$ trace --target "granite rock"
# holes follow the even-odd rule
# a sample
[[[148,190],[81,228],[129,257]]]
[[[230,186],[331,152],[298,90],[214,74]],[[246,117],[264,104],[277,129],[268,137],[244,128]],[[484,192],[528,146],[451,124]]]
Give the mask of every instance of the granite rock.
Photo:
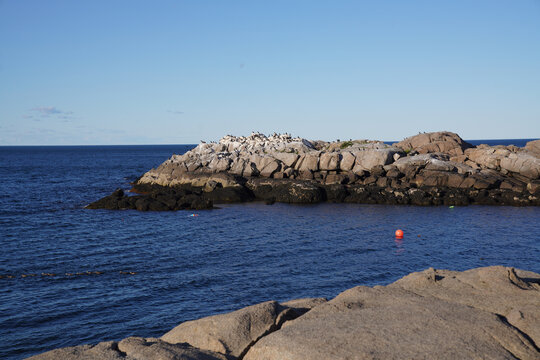
[[[161,337],[165,341],[173,344],[180,343],[187,343],[197,348],[237,357],[242,357],[248,349],[262,337],[280,328],[284,322],[298,317],[317,305],[322,303],[325,299],[301,299],[284,304],[280,304],[274,301],[270,301],[250,306],[230,313],[212,316],[197,320],[182,323]]]
[[[531,154],[537,157],[538,158],[540,158],[540,140],[534,140],[526,143],[525,148],[526,151]]]
[[[474,269],[463,273],[429,270],[419,273],[414,273],[388,286],[356,287],[342,293],[327,303],[318,306],[281,329],[263,338],[250,348],[244,360],[264,360],[287,359],[291,360],[344,359],[466,359],[478,358],[501,359],[538,359],[540,354],[536,345],[540,322],[540,293],[538,286],[540,275],[502,267]]]
[[[421,154],[428,153],[433,153],[440,152],[452,155],[459,155],[463,154],[464,150],[472,147],[472,145],[462,140],[457,134],[444,131],[445,132],[422,133],[405,139],[393,145],[407,151],[414,151]]]
[[[233,360],[233,358],[217,353],[205,350],[196,349],[186,344],[171,344],[158,339],[134,337],[130,337],[118,342],[112,341],[100,343],[96,345],[83,345],[52,350],[29,358],[33,360]]]
[[[174,155],[158,167],[143,174],[133,185],[133,191],[142,194],[144,199],[110,196],[87,206],[91,208],[153,210],[176,210],[186,208],[207,208],[219,203],[261,200],[268,202],[313,203],[322,201],[426,205],[464,205],[468,204],[534,206],[540,205],[540,159],[537,155],[538,142],[532,141],[524,149],[513,146],[473,146],[465,142],[456,134],[447,132],[417,134],[391,146],[379,141],[358,140],[327,142],[294,138],[287,134],[274,134],[267,136],[256,132],[247,137],[225,136],[217,143],[203,143],[182,155]],[[202,196],[201,201],[189,204],[185,199],[175,206],[169,190],[187,188],[191,190],[190,200],[195,196]]]

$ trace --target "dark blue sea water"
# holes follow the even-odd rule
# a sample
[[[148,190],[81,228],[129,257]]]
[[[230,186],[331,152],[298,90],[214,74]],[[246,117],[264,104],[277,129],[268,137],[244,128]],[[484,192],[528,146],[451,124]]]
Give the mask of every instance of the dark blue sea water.
[[[131,335],[158,337],[182,321],[232,310],[271,299],[279,300],[312,296],[331,297],[355,285],[387,284],[409,273],[431,267],[462,270],[474,267],[501,264],[540,272],[540,208],[474,206],[453,208],[340,204],[324,204],[305,206],[278,204],[270,206],[258,203],[227,205],[217,210],[199,211],[196,218],[189,211],[157,212],[86,210],[82,207],[119,187],[128,188],[129,182],[175,153],[183,153],[192,146],[172,146],[18,147],[0,147],[0,242],[0,325],[0,359],[19,359],[53,348],[124,338]],[[397,227],[405,230],[404,240],[396,240],[393,235]],[[88,271],[102,274],[68,275]]]
[[[519,147],[523,147],[527,144],[526,143],[533,140],[537,140],[536,138],[533,138],[529,139],[501,139],[479,140],[465,140],[469,143],[476,146],[482,144],[486,144],[491,146],[502,145],[513,145]]]
[[[512,145],[519,147],[525,147],[526,143],[533,140],[538,140],[535,138],[528,139],[500,139],[478,140],[464,140],[467,142],[475,146],[482,144],[486,144],[490,146],[503,145],[507,146]],[[393,144],[399,141],[385,141],[386,144]]]

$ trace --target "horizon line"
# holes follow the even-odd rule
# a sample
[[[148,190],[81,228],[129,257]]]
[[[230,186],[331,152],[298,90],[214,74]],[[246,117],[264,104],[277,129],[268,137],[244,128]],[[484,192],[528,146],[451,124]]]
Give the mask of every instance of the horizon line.
[[[145,143],[147,144],[14,144],[10,145],[0,144],[0,147],[64,147],[79,147],[114,146],[196,146],[202,142],[197,143],[178,143],[158,144],[160,143],[151,144]],[[519,141],[527,140],[532,141],[536,140],[540,140],[540,138],[537,137],[533,138],[502,138],[480,139],[462,139],[467,142],[474,141],[474,142],[481,141],[503,141],[521,140]],[[400,141],[393,141],[395,140],[390,141],[380,140],[384,143],[396,143]],[[333,140],[328,142],[334,142]],[[320,141],[318,140],[312,140],[315,141]],[[206,141],[209,143],[211,141]]]

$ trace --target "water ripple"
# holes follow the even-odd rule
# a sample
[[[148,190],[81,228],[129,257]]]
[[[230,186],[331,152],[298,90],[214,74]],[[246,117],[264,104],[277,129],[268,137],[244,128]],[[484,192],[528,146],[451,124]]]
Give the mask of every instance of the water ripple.
[[[142,147],[18,148],[1,151],[4,185],[0,198],[0,276],[11,275],[15,278],[0,277],[0,359],[17,359],[53,348],[127,337],[131,335],[160,336],[182,321],[228,311],[270,299],[282,301],[294,298],[314,296],[332,297],[351,286],[387,284],[412,271],[422,270],[430,266],[460,270],[487,265],[509,265],[540,272],[539,209],[477,206],[449,208],[340,204],[325,204],[305,206],[278,204],[268,206],[261,203],[223,205],[220,210],[201,211],[196,219],[184,211],[161,213],[128,211],[84,210],[82,206],[108,193],[145,170],[156,166],[173,153],[182,153],[187,147]],[[399,243],[393,236],[396,227],[405,230],[405,238]],[[23,274],[37,274],[33,277],[22,277]]]

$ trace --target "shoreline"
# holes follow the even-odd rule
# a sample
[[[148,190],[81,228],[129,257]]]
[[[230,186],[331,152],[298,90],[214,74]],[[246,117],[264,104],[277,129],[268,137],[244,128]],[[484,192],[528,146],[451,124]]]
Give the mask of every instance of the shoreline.
[[[344,359],[354,357],[372,359],[383,357],[388,358],[432,357],[439,358],[470,358],[475,357],[536,359],[539,353],[540,333],[540,274],[502,266],[491,266],[463,271],[436,270],[432,268],[410,274],[388,285],[370,287],[358,286],[345,291],[330,300],[319,298],[298,299],[285,302],[268,301],[227,313],[207,317],[182,323],[159,338],[130,337],[120,341],[103,342],[96,345],[83,345],[53,350],[30,357],[34,360],[57,359],[171,359],[175,358],[245,360],[276,360],[285,357],[292,360],[317,359]]]

